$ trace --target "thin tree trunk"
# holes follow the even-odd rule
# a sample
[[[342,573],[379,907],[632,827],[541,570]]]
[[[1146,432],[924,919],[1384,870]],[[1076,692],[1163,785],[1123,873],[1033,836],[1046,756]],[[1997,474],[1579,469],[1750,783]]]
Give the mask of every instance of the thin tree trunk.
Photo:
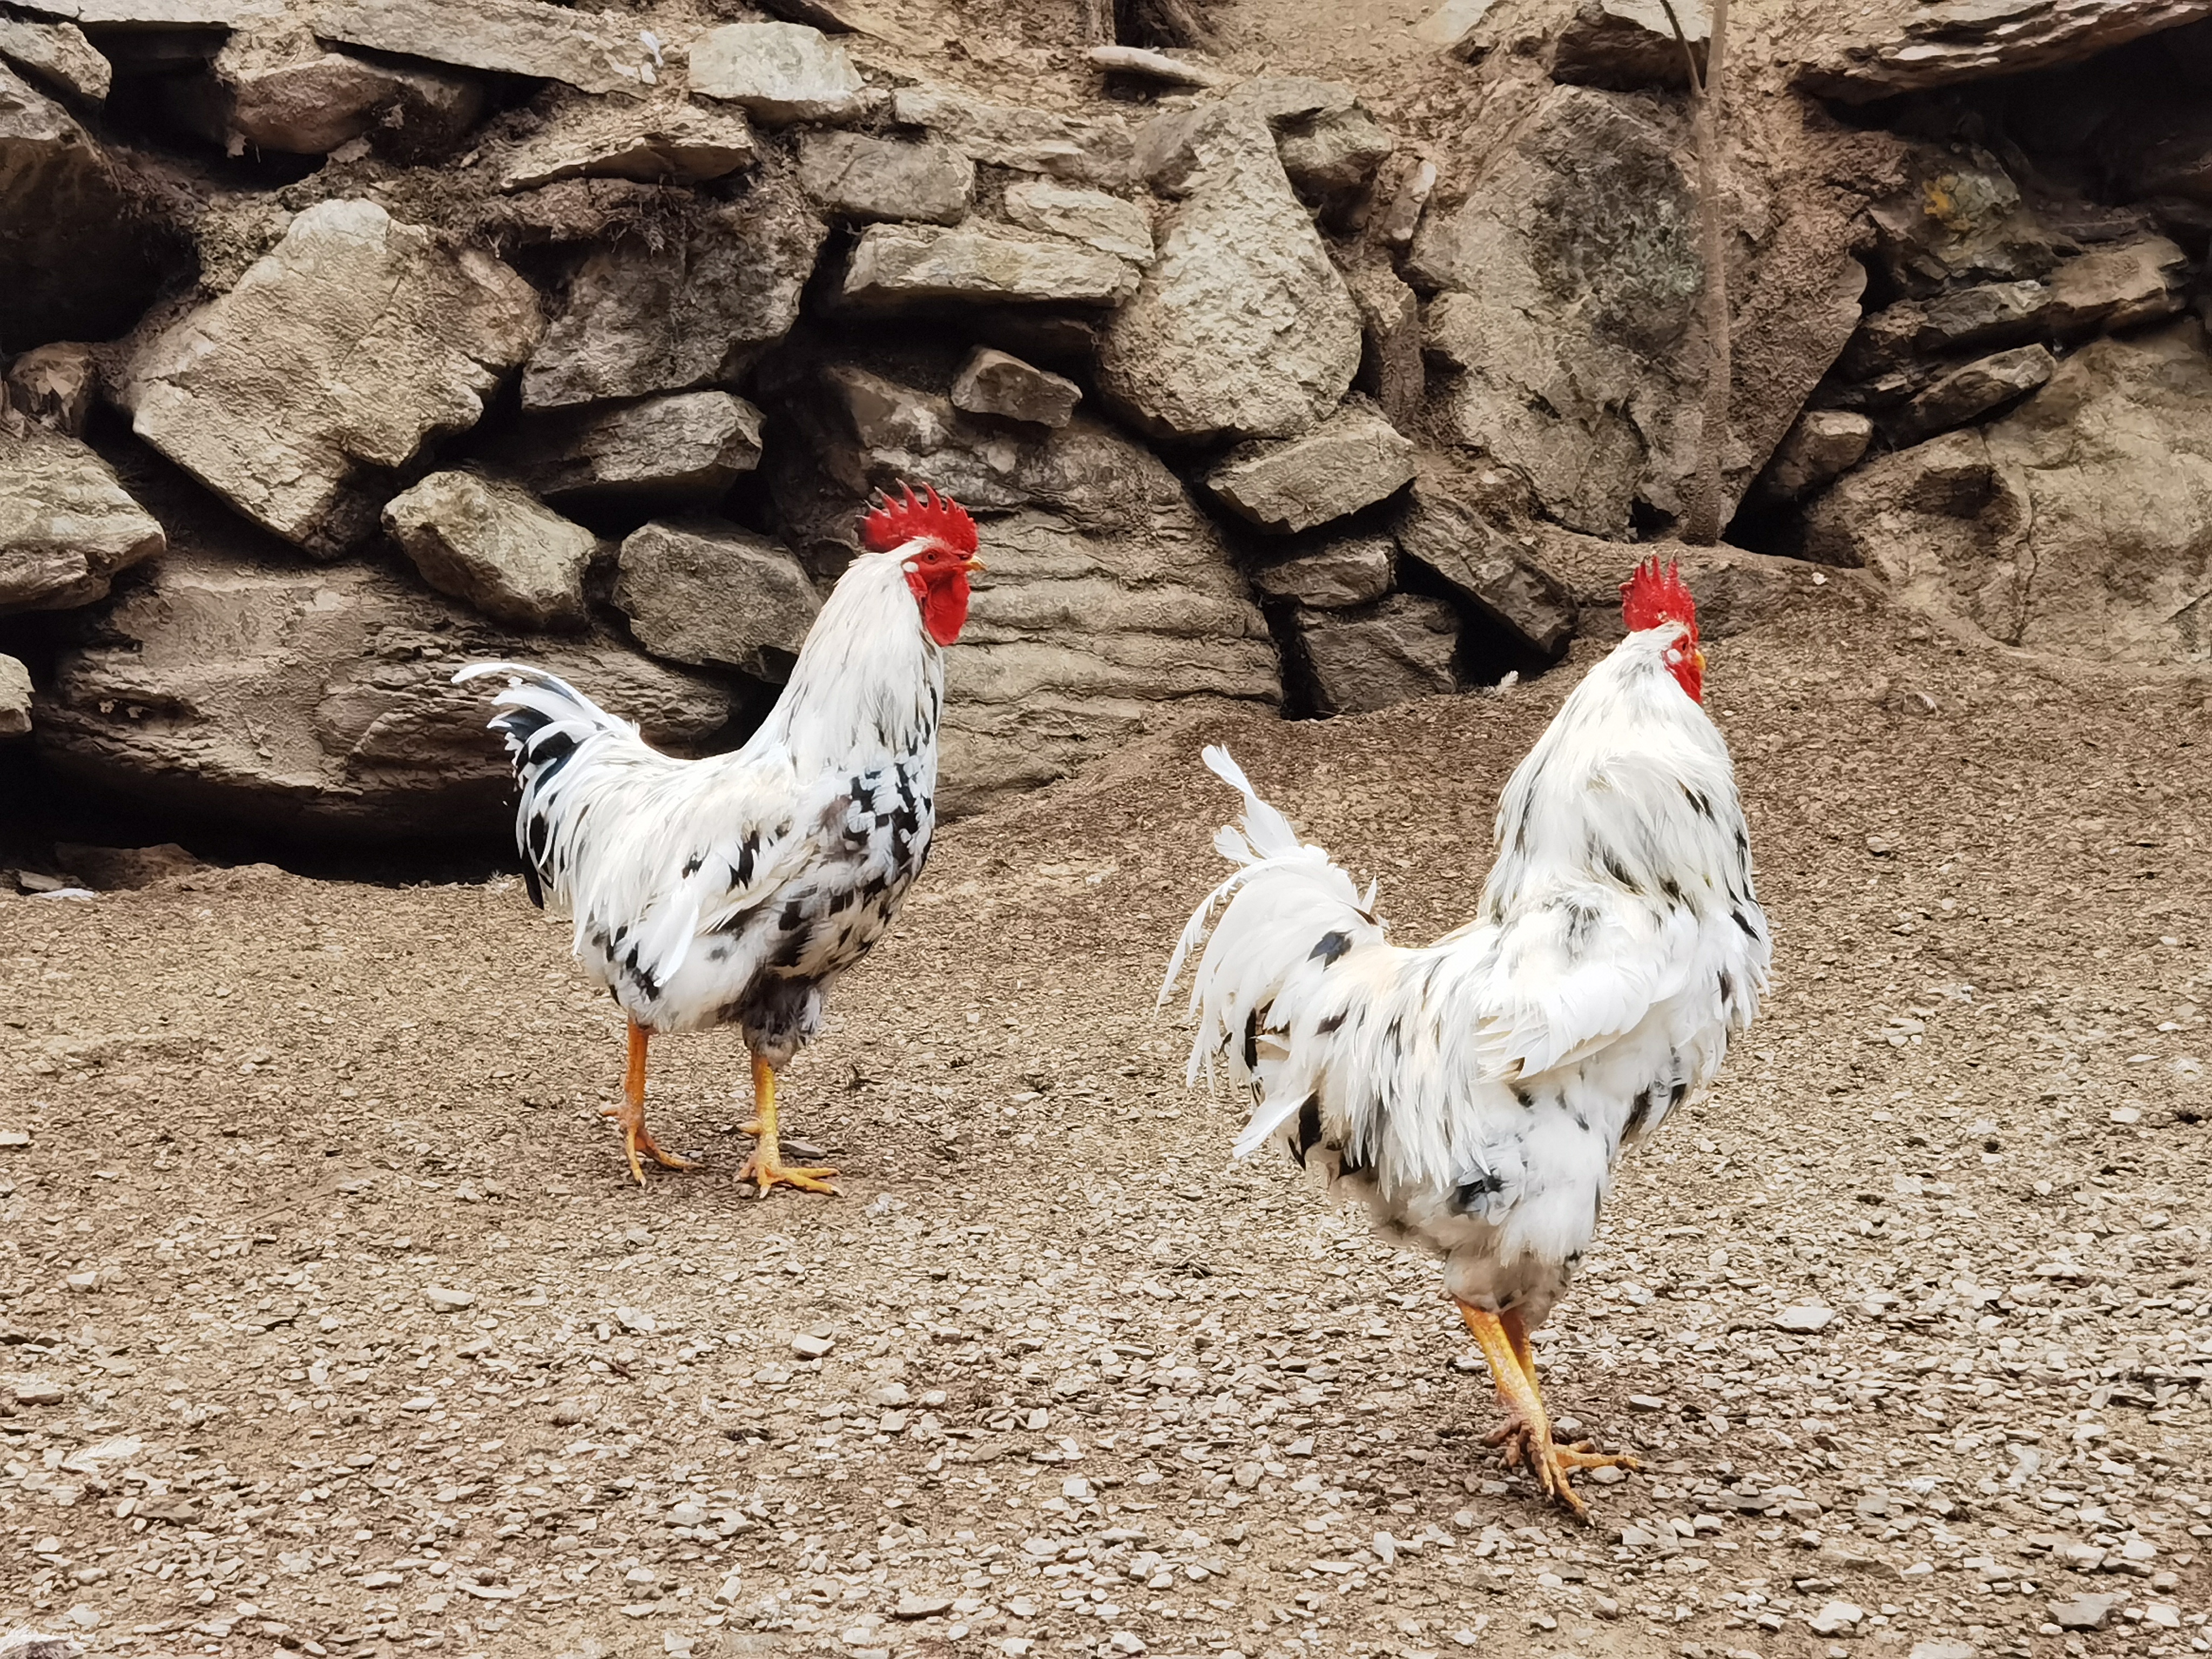
[[[1729,0],[1713,0],[1706,64],[1702,78],[1692,73],[1694,126],[1701,231],[1705,367],[1697,462],[1683,532],[1684,540],[1708,546],[1719,541],[1727,517],[1723,470],[1729,437],[1732,380],[1731,328],[1722,157],[1724,48]]]
[[[1094,46],[1118,44],[1114,0],[1085,0],[1084,8],[1085,45]]]

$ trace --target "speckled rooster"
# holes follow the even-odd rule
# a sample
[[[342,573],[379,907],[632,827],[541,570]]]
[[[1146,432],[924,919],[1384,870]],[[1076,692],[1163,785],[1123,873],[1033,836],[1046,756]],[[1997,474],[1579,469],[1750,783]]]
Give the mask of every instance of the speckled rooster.
[[[1675,570],[1650,561],[1622,588],[1628,636],[1585,677],[1505,786],[1495,825],[1495,858],[1475,921],[1423,949],[1389,945],[1373,898],[1257,794],[1224,750],[1206,750],[1206,764],[1245,798],[1242,824],[1221,830],[1215,846],[1238,866],[1201,904],[1182,935],[1160,996],[1164,1002],[1199,946],[1191,1006],[1200,1023],[1188,1075],[1223,1066],[1255,1102],[1237,1152],[1279,1139],[1301,1164],[1317,1162],[1334,1188],[1365,1200],[1382,1237],[1425,1247],[1444,1259],[1446,1288],[1488,1362],[1508,1420],[1488,1438],[1553,1498],[1583,1514],[1567,1472],[1630,1461],[1554,1442],[1529,1346],[1589,1245],[1620,1150],[1711,1085],[1731,1039],[1751,1023],[1768,978],[1770,933],[1755,896],[1747,829],[1726,745],[1701,706],[1704,670],[1692,599]]]
[[[973,520],[951,500],[908,490],[863,518],[863,547],[822,610],[774,711],[741,750],[692,762],[664,756],[557,677],[505,662],[470,665],[455,680],[505,675],[491,728],[502,733],[521,788],[516,834],[533,903],[551,896],[574,914],[574,954],[629,1016],[624,1101],[614,1109],[632,1175],[642,1185],[641,1152],[669,1169],[695,1167],[658,1146],[644,1123],[645,1070],[649,1034],[737,1024],[751,1052],[757,1146],[740,1172],[764,1196],[777,1185],[830,1194],[834,1169],[785,1165],[779,1146],[775,1073],[819,1030],[828,991],[884,933],[925,862],[933,832],[945,647],[955,643],[966,619],[977,538]]]

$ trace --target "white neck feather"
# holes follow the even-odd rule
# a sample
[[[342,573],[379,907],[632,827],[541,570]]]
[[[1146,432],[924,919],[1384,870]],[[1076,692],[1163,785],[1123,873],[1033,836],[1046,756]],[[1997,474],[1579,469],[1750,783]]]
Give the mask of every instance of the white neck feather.
[[[943,692],[943,653],[923,627],[919,603],[907,582],[903,562],[918,543],[889,551],[859,555],[842,576],[805,642],[784,692],[754,742],[779,741],[789,749],[801,773],[847,765],[861,766],[933,749]]]

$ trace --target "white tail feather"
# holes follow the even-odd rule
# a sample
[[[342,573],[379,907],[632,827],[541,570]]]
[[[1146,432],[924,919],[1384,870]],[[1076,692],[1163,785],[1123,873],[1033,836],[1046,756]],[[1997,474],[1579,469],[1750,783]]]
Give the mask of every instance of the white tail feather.
[[[1164,1005],[1194,956],[1189,1012],[1199,1024],[1185,1075],[1189,1084],[1225,1065],[1233,1083],[1259,1086],[1260,1098],[1236,1148],[1242,1156],[1277,1133],[1305,1098],[1304,1090],[1281,1088],[1282,1043],[1269,1041],[1257,1066],[1248,1063],[1244,1036],[1255,1017],[1264,1029],[1268,1012],[1293,981],[1321,971],[1337,953],[1316,958],[1316,940],[1342,933],[1348,946],[1383,942],[1386,930],[1369,912],[1374,889],[1364,895],[1319,845],[1302,842],[1286,817],[1261,797],[1225,750],[1211,746],[1202,753],[1206,764],[1244,798],[1241,821],[1223,828],[1215,836],[1216,849],[1237,866],[1197,907],[1179,938],[1159,994]]]

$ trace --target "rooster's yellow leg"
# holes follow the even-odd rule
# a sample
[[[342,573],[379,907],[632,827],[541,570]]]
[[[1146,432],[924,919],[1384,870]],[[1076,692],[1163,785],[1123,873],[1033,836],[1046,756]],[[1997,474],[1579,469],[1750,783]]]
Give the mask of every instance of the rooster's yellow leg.
[[[658,1146],[646,1127],[644,1112],[647,1048],[649,1032],[633,1019],[628,1025],[628,1055],[624,1078],[624,1101],[621,1106],[607,1109],[603,1115],[617,1120],[632,1176],[641,1187],[646,1182],[639,1155],[641,1150],[664,1167],[684,1170],[699,1167],[696,1163],[664,1152]]]
[[[740,1178],[752,1181],[763,1199],[775,1186],[782,1185],[799,1190],[836,1195],[837,1191],[827,1179],[838,1174],[834,1168],[787,1166],[781,1163],[777,1127],[776,1079],[773,1067],[757,1054],[752,1058],[756,1117],[740,1129],[758,1137],[758,1144],[738,1173]]]
[[[1586,1449],[1587,1443],[1562,1447],[1553,1440],[1549,1418],[1539,1389],[1525,1327],[1516,1313],[1497,1315],[1462,1304],[1458,1304],[1463,1321],[1480,1346],[1496,1381],[1499,1400],[1508,1413],[1508,1423],[1486,1437],[1488,1443],[1499,1446],[1505,1467],[1526,1464],[1542,1491],[1587,1522],[1588,1510],[1569,1485],[1567,1476],[1571,1469],[1607,1467],[1636,1468],[1633,1459],[1625,1455],[1595,1454]]]

